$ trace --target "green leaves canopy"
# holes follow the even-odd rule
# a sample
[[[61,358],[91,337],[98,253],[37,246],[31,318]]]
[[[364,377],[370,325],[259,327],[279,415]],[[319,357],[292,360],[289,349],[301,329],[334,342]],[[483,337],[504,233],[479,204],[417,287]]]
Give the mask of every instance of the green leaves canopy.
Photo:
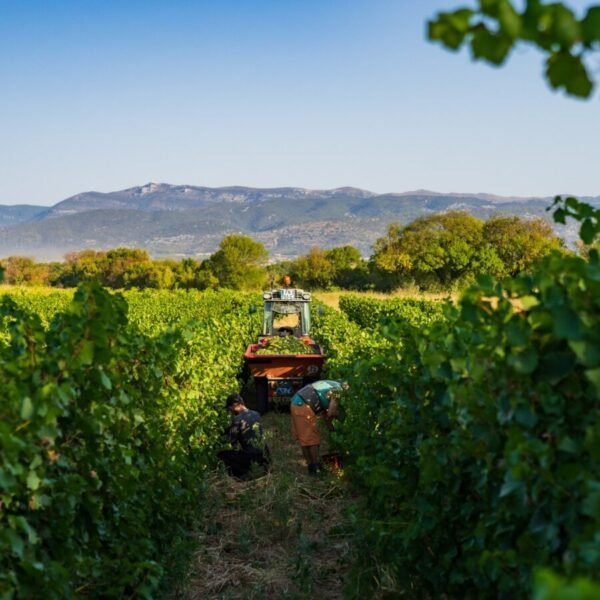
[[[259,289],[266,283],[266,273],[261,265],[267,260],[268,252],[262,244],[245,235],[228,235],[220,243],[219,250],[210,257],[207,262],[207,268],[218,280],[220,286],[238,290]]]
[[[581,19],[565,4],[559,2],[545,3],[539,0],[527,0],[523,11],[518,11],[510,0],[479,0],[478,9],[460,8],[451,12],[440,12],[428,25],[428,37],[455,51],[468,44],[474,59],[486,61],[494,65],[500,65],[506,60],[511,50],[519,43],[533,44],[546,55],[546,77],[552,88],[565,90],[567,94],[579,97],[587,97],[591,95],[594,85],[592,71],[586,63],[586,58],[600,46],[600,6],[591,6]]]
[[[485,222],[462,212],[450,212],[421,218],[405,227],[394,225],[389,227],[387,236],[377,241],[373,258],[374,264],[385,272],[396,275],[398,283],[409,280],[424,288],[448,288],[452,285],[473,281],[478,275],[489,274],[499,277],[510,276],[529,270],[534,262],[554,250],[562,248],[561,240],[556,237],[548,223],[541,219],[524,219],[517,217],[493,217]]]
[[[562,242],[554,233],[549,223],[542,219],[522,219],[518,217],[511,217],[500,216],[491,218],[485,222],[483,229],[483,235],[487,243],[491,246],[503,265],[497,275],[501,277],[506,276],[514,276],[528,269],[533,262],[555,250],[562,248]]]

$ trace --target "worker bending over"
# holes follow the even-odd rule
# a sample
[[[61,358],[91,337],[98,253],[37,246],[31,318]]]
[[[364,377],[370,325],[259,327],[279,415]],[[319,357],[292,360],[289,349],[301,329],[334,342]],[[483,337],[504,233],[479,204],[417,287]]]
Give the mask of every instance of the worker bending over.
[[[292,398],[290,408],[293,437],[300,443],[303,455],[307,465],[309,475],[316,475],[320,460],[319,450],[321,441],[317,418],[318,414],[324,417],[327,427],[331,429],[331,421],[337,414],[339,395],[348,388],[348,384],[330,380],[320,380],[302,387]]]

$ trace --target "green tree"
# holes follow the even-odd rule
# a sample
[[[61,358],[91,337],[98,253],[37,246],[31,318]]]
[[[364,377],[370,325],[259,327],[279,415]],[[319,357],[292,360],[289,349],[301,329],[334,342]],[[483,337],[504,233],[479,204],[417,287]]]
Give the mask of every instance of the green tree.
[[[335,247],[326,251],[325,256],[332,264],[336,272],[352,269],[356,268],[362,264],[363,260],[361,255],[358,249],[349,245],[344,245],[346,246]]]
[[[83,250],[83,251],[67,253],[64,257],[64,264],[60,274],[56,278],[57,285],[67,287],[74,287],[84,282],[97,281],[102,281],[103,265],[107,252],[90,250]]]
[[[314,245],[306,255],[298,257],[292,264],[291,274],[292,280],[303,287],[328,289],[332,284],[335,274],[335,269],[326,252],[323,248]]]
[[[142,249],[135,249],[120,247],[108,251],[102,265],[103,269],[102,282],[105,286],[118,289],[127,287],[127,273],[134,265],[142,263],[147,263],[151,260],[147,251]]]
[[[123,275],[123,287],[128,288],[135,287],[142,288],[165,289],[170,289],[174,287],[175,277],[173,270],[167,261],[155,261],[149,260],[144,262],[135,262],[129,266]]]
[[[54,286],[58,286],[60,278],[62,275],[64,267],[63,263],[59,261],[54,261],[47,263],[48,271],[48,280],[47,285]]]
[[[49,280],[50,266],[42,263],[36,263],[32,258],[19,256],[11,256],[1,261],[4,272],[4,282],[8,284],[17,285],[47,285]]]
[[[217,279],[221,287],[242,290],[256,289],[264,286],[266,282],[266,272],[263,265],[269,255],[263,244],[243,235],[232,234],[225,237],[220,243],[219,250],[209,258],[206,265]]]
[[[326,251],[326,257],[332,265],[334,270],[333,281],[335,286],[346,289],[361,289],[366,286],[369,278],[368,263],[362,257],[358,249],[347,244],[346,246],[336,247]]]
[[[528,270],[533,262],[548,254],[552,251],[563,247],[563,243],[555,234],[549,223],[543,219],[523,219],[516,216],[499,216],[492,218],[485,222],[483,230],[483,235],[486,241],[503,263],[503,270],[496,275],[515,277],[518,273]]]
[[[399,223],[393,223],[388,226],[387,235],[377,239],[374,245],[374,252],[372,259],[376,267],[387,273],[404,273],[408,272],[412,264],[409,256],[402,246],[402,236],[404,229]]]
[[[483,221],[463,212],[449,212],[422,217],[403,228],[398,225],[390,226],[387,236],[376,241],[373,259],[376,266],[388,274],[398,285],[411,280],[422,288],[448,288],[457,283],[464,283],[480,273],[490,273],[495,274],[501,271],[502,263],[493,250],[484,244],[483,229]]]
[[[190,289],[194,288],[199,289],[204,289],[206,286],[202,277],[201,263],[191,258],[185,258],[174,264],[173,269],[176,281],[177,288]]]
[[[201,290],[208,289],[217,289],[219,286],[219,281],[218,279],[211,270],[209,261],[207,260],[202,262],[198,271],[195,281],[197,288]]]
[[[464,45],[469,45],[474,59],[486,61],[494,65],[501,65],[516,45],[523,42],[537,47],[545,56],[545,75],[550,85],[556,89],[564,89],[567,94],[579,97],[590,97],[594,86],[591,69],[586,63],[586,58],[600,45],[600,6],[590,6],[582,18],[577,18],[575,12],[564,3],[559,2],[545,3],[540,0],[526,0],[524,7],[520,11],[511,0],[480,0],[477,10],[463,7],[451,12],[442,12],[428,23],[428,33],[431,40],[440,42],[449,49],[457,50]]]

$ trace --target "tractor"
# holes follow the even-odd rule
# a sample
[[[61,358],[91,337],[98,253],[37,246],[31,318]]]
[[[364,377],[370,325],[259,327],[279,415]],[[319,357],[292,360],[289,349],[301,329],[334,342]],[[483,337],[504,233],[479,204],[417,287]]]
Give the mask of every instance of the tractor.
[[[290,287],[263,292],[263,321],[262,332],[257,342],[249,345],[244,355],[245,372],[254,385],[254,397],[249,399],[249,404],[263,414],[270,408],[287,407],[291,398],[297,390],[309,383],[319,379],[324,361],[326,357],[322,349],[310,336],[311,317],[310,312],[311,293]],[[293,353],[282,353],[276,349],[285,346],[286,337],[296,338],[288,341],[295,343],[286,345],[299,349]]]

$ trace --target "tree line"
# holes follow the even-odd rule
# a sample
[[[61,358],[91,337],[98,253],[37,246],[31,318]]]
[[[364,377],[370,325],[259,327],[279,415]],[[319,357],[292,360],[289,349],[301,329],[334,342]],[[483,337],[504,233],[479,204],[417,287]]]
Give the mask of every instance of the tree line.
[[[464,212],[454,211],[421,217],[407,225],[391,224],[385,235],[377,240],[371,257],[364,259],[357,248],[348,245],[327,249],[316,246],[296,259],[269,264],[269,254],[263,244],[245,235],[232,234],[223,238],[217,251],[202,261],[187,257],[181,260],[154,259],[143,249],[119,248],[104,251],[86,250],[66,254],[62,262],[39,263],[25,256],[11,256],[0,261],[5,283],[15,285],[39,285],[63,287],[74,287],[85,281],[96,281],[108,288],[203,289],[229,288],[239,290],[250,290],[279,285],[284,275],[290,275],[295,286],[308,288],[388,291],[407,286],[429,291],[451,290],[469,283],[481,274],[488,274],[498,278],[513,277],[528,270],[534,262],[555,250],[568,252],[563,242],[553,231],[549,223],[541,218],[528,219],[515,216],[496,216],[484,221]]]

